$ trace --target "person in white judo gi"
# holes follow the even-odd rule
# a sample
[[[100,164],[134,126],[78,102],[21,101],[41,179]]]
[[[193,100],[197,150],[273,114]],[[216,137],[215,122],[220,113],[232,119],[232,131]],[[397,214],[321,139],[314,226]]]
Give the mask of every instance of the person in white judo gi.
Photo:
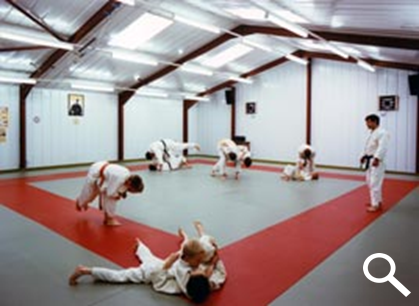
[[[316,153],[313,147],[306,144],[304,144],[299,147],[298,152],[298,157],[297,161],[295,165],[287,165],[284,169],[281,175],[282,179],[287,181],[292,180],[303,181],[316,180],[319,178],[319,174],[315,170],[315,164],[314,160],[315,160]]]
[[[227,161],[236,162],[238,154],[238,149],[236,143],[230,139],[223,139],[218,142],[217,147],[218,154],[219,158],[217,162],[212,169],[211,176],[215,176],[219,175],[223,179],[227,179],[226,167]]]
[[[370,203],[367,204],[367,212],[374,212],[379,211],[382,207],[382,187],[385,175],[386,161],[386,155],[388,150],[389,136],[388,132],[384,129],[380,127],[380,118],[374,114],[366,116],[365,121],[367,126],[371,131],[367,138],[366,143],[360,162],[363,167],[366,171],[366,181],[369,189],[370,197]]]
[[[169,139],[163,139],[152,143],[149,148],[145,155],[146,159],[151,161],[149,168],[152,171],[167,171],[180,169],[189,167],[187,160],[183,153],[184,150],[190,150],[194,149],[200,151],[200,146],[196,143],[185,143],[177,142],[173,140]]]
[[[198,240],[201,244],[205,252],[205,254],[200,267],[208,275],[211,288],[212,291],[219,290],[225,282],[227,277],[227,274],[225,266],[223,262],[219,257],[218,248],[215,238],[207,234],[204,230],[202,223],[198,221],[195,221],[194,224],[198,234]],[[182,239],[185,244],[189,239],[186,233],[183,229],[179,229],[179,235]]]
[[[252,164],[252,160],[251,153],[247,145],[237,145],[237,158],[235,162],[235,180],[239,179],[239,176],[242,171],[243,164],[246,168],[249,168]]]
[[[77,266],[73,273],[69,276],[69,284],[73,286],[77,285],[78,279],[85,275],[90,275],[93,279],[111,283],[136,283],[151,284],[155,291],[168,294],[179,294],[183,293],[193,301],[198,303],[204,301],[208,296],[210,292],[210,284],[208,278],[199,267],[205,253],[199,241],[195,239],[191,239],[182,245],[181,251],[172,253],[164,260],[156,257],[144,243],[137,239],[136,257],[142,262],[140,266],[120,270],[98,267],[88,267],[81,265]]]
[[[76,208],[78,211],[87,210],[90,203],[94,201],[99,195],[99,207],[104,213],[104,224],[108,226],[115,226],[121,224],[115,219],[116,203],[122,198],[126,198],[128,192],[133,193],[141,193],[144,188],[143,182],[140,176],[131,174],[129,170],[122,166],[110,163],[106,161],[93,163],[89,169],[84,185],[80,194],[76,200]]]

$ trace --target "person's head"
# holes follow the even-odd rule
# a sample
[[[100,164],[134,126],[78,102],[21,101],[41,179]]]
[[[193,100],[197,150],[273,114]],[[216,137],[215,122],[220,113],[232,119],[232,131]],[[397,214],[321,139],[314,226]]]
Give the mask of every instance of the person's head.
[[[368,128],[369,129],[373,130],[377,128],[380,124],[380,120],[379,116],[375,115],[376,114],[372,114],[370,115],[369,115],[365,118],[366,124]]]
[[[228,153],[228,156],[231,161],[236,161],[237,157],[237,154],[233,152],[229,152],[231,153]]]
[[[139,175],[132,175],[128,178],[127,183],[128,191],[132,193],[140,193],[143,191],[144,187],[143,181]]]
[[[147,151],[145,154],[145,158],[148,160],[152,160],[154,158],[155,154],[153,152]]]
[[[252,162],[252,159],[250,157],[246,157],[243,162],[244,164],[247,168],[251,166]]]
[[[157,165],[153,164],[150,164],[148,167],[150,171],[157,171]]]
[[[201,272],[196,273],[192,272],[186,285],[187,294],[194,303],[201,303],[205,301],[208,297],[210,293],[211,289],[210,283],[208,277],[206,276]]]
[[[312,156],[312,151],[308,148],[306,148],[302,153],[302,158],[306,159],[310,159]]]
[[[195,268],[199,266],[202,262],[205,256],[205,251],[200,242],[196,239],[190,239],[183,244],[182,249],[182,253],[181,258],[186,262],[192,267]]]

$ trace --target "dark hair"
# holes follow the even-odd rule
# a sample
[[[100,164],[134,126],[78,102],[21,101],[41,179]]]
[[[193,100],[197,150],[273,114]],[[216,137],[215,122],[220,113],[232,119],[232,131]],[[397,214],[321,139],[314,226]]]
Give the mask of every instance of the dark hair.
[[[145,154],[145,157],[147,160],[151,160],[152,159],[154,154],[151,152],[147,151]]]
[[[133,190],[140,192],[142,192],[144,188],[144,185],[142,179],[139,175],[132,175],[130,178],[130,185]]]
[[[243,162],[245,163],[243,164],[247,167],[250,167],[252,163],[252,159],[250,157],[246,157]]]
[[[237,158],[237,157],[236,153],[232,152],[231,152],[229,153],[228,154],[229,158],[231,161],[235,161]]]
[[[303,154],[304,158],[309,159],[310,159],[312,155],[312,151],[310,149],[306,148],[303,152]]]
[[[153,164],[151,164],[148,166],[150,171],[157,171],[157,166]]]
[[[368,115],[365,119],[365,121],[370,121],[375,122],[378,126],[380,123],[380,117],[374,114],[370,114],[372,115]]]
[[[197,275],[191,275],[188,281],[186,286],[187,294],[191,299],[194,303],[201,303],[205,301],[209,295],[210,293],[210,283],[207,277],[201,274]]]

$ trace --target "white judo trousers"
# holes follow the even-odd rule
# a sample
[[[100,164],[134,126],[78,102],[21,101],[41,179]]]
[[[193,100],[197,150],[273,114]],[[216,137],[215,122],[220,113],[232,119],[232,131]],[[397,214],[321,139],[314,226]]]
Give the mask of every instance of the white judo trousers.
[[[77,199],[77,204],[80,208],[86,206],[95,200],[95,198],[99,195],[100,208],[103,209],[106,214],[111,217],[115,217],[116,205],[120,197],[120,193],[126,192],[125,182],[129,178],[130,174],[129,170],[122,166],[111,164],[105,161],[101,161],[93,164],[89,169],[84,185],[80,194]]]
[[[198,147],[198,143],[182,143],[169,139],[165,139],[151,143],[149,151],[155,153],[154,162],[162,166],[162,170],[166,170],[177,169],[181,166],[184,158],[183,151],[193,149]]]
[[[372,166],[372,159],[369,166],[366,172],[366,181],[369,188],[370,197],[371,205],[377,208],[382,201],[382,187],[384,179],[385,174],[386,162],[386,156],[388,148],[389,139],[389,135],[387,131],[379,127],[372,131],[367,138],[363,156],[371,156],[379,160],[379,166],[377,167]]]
[[[213,166],[212,171],[213,173],[217,173],[221,175],[225,175],[226,171],[226,169],[227,157],[229,153],[235,153],[237,156],[238,152],[237,146],[232,140],[228,139],[224,139],[220,141],[219,142],[217,146],[218,154],[219,158],[216,164]]]
[[[162,269],[164,264],[163,260],[155,256],[145,244],[141,243],[137,248],[136,255],[142,263],[139,267],[135,267],[126,269],[119,270],[97,267],[92,267],[92,276],[97,280],[112,283],[137,283],[152,284],[154,290],[165,293],[172,294],[176,294],[181,293],[180,288],[176,281],[175,277],[169,273],[169,271]]]

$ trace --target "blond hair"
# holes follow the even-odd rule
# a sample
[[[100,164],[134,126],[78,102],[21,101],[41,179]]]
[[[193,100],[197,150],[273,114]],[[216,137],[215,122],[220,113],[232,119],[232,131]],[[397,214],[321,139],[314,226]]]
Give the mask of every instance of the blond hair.
[[[182,259],[191,258],[199,254],[201,254],[205,251],[200,242],[196,239],[190,239],[183,244],[182,251]]]

